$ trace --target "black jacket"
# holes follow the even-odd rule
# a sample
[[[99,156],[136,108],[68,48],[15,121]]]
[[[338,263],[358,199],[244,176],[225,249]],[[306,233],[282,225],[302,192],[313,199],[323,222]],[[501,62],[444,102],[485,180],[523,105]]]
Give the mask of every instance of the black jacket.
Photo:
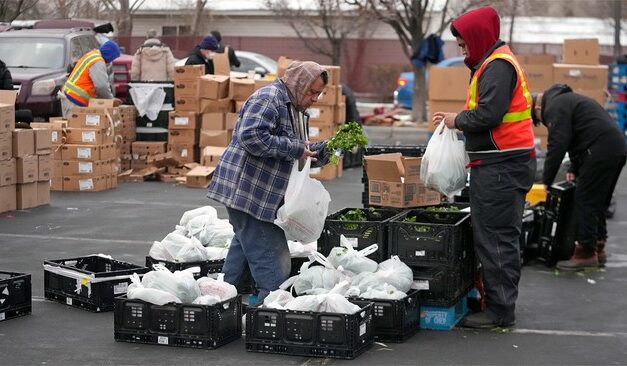
[[[240,61],[237,57],[233,48],[229,46],[226,47],[229,47],[228,55],[230,66],[239,67],[240,67]],[[225,47],[223,46],[219,46],[218,50],[215,52],[220,53],[224,53],[225,49]]]
[[[14,90],[13,86],[12,77],[10,72],[3,61],[0,60],[0,89],[3,90]]]
[[[205,74],[214,74],[214,66],[212,60],[207,60],[201,55],[199,46],[196,46],[192,51],[184,65],[205,65]]]
[[[503,161],[511,158],[529,154],[528,150],[505,152],[485,152],[499,150],[491,137],[490,131],[500,125],[503,117],[507,112],[511,103],[512,95],[517,83],[517,72],[512,64],[504,60],[496,59],[488,64],[482,73],[478,81],[478,91],[480,104],[474,110],[465,110],[459,113],[455,120],[455,126],[464,133],[466,140],[466,149],[471,160],[482,160],[482,165],[489,162]],[[471,78],[487,57],[491,55],[494,50],[504,45],[504,41],[498,41],[482,58],[471,72]]]
[[[548,146],[543,175],[543,184],[552,185],[566,152],[568,152],[571,162],[570,171],[576,174],[584,160],[591,162],[602,160],[611,156],[623,156],[627,154],[627,147],[622,133],[610,115],[593,99],[573,92],[569,86],[562,84],[555,84],[544,92],[544,96],[542,100],[542,120],[549,130]]]

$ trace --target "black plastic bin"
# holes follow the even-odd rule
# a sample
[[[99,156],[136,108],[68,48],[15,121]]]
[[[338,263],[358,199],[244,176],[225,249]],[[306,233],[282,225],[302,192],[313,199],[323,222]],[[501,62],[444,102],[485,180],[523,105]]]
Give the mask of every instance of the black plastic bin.
[[[356,208],[345,208],[327,217],[322,234],[318,242],[318,251],[324,255],[328,256],[332,248],[340,246],[340,238],[343,234],[347,239],[351,241],[356,250],[361,250],[373,244],[378,244],[378,251],[368,256],[377,262],[381,262],[389,258],[388,251],[388,224],[390,220],[405,210],[397,209],[388,209],[376,208],[360,209],[368,219],[365,221],[343,221],[338,218]]]
[[[254,307],[248,307],[246,315],[246,350],[252,352],[272,353],[310,357],[324,357],[346,359],[353,359],[368,349],[374,341],[373,304],[361,305],[361,310],[354,314],[347,314],[327,313],[273,309]]]
[[[168,141],[168,132],[167,128],[155,127],[136,127],[136,141]]]
[[[96,255],[90,256],[44,261],[44,284],[45,298],[75,307],[97,312],[113,310],[115,296],[124,295],[131,281],[130,277],[133,273],[142,274],[149,272],[148,268]]]
[[[208,349],[214,349],[241,337],[242,320],[241,311],[241,296],[212,305],[179,304],[173,303],[162,305],[157,305],[136,299],[129,299],[124,296],[116,298],[114,316],[114,337],[116,341]]]
[[[575,185],[564,181],[553,184],[549,189],[544,211],[544,215],[540,231],[538,250],[538,259],[544,262],[548,266],[554,266],[558,260],[568,260],[573,254],[576,236],[576,225],[574,211],[574,197]]]
[[[200,271],[193,276],[196,278],[204,277],[211,273],[220,273],[224,264],[224,260],[212,260],[188,262],[175,262],[155,259],[150,256],[146,256],[145,261],[146,267],[152,269],[154,264],[163,264],[166,268],[172,272],[177,271],[181,271],[190,268],[195,267],[199,267]]]
[[[4,271],[0,271],[0,321],[6,320],[27,315],[31,313],[32,305],[31,274]]]
[[[474,262],[467,262],[462,265],[456,266],[416,267],[412,267],[414,282],[420,289],[420,301],[422,306],[428,306],[449,307],[453,305],[474,286]]]
[[[389,255],[398,255],[402,261],[411,266],[421,266],[454,265],[474,257],[474,252],[470,222],[470,212],[430,212],[423,209],[414,209],[402,213],[393,218],[389,223]],[[416,216],[416,222],[407,222],[403,220]]]
[[[155,127],[167,129],[169,124],[169,114],[170,110],[160,110],[155,120],[150,120],[147,115],[142,116],[138,116],[136,120],[136,126],[139,127],[149,127],[147,128]]]
[[[351,298],[354,303],[363,306],[371,302],[373,303],[374,326],[374,332],[375,340],[385,342],[394,342],[399,343],[406,340],[418,332],[420,324],[420,309],[419,292],[416,290],[411,290],[405,298],[397,300],[377,299]]]

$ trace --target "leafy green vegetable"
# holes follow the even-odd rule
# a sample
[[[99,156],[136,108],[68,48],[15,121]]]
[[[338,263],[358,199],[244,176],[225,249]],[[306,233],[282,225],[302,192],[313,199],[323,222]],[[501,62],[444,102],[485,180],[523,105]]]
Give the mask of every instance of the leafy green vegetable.
[[[367,217],[366,215],[361,209],[357,208],[358,209],[350,210],[343,214],[338,216],[339,221],[367,221]]]
[[[407,222],[416,222],[417,220],[417,216],[410,216],[412,217],[407,217],[402,221]]]
[[[330,162],[336,165],[339,163],[341,154],[345,151],[350,151],[356,147],[365,147],[368,143],[368,139],[364,134],[359,124],[353,121],[340,126],[337,133],[328,140],[327,149],[331,153]]]
[[[426,211],[433,212],[457,212],[461,210],[458,207],[454,206],[444,206],[440,207],[436,206],[431,206],[426,208]]]

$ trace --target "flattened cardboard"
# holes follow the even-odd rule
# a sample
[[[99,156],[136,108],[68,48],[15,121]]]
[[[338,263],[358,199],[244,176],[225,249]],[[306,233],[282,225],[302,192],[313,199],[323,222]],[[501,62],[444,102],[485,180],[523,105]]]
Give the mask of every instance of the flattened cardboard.
[[[186,174],[186,186],[194,188],[207,188],[210,183],[212,174],[216,168],[214,167],[198,166],[193,168],[190,172]]]

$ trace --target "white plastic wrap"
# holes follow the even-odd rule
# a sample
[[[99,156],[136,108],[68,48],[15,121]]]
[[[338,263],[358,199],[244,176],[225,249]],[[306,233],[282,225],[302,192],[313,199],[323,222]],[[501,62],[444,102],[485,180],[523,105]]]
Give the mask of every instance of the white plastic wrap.
[[[204,206],[192,210],[186,211],[182,216],[179,225],[185,227],[191,219],[197,216],[203,215],[207,215],[211,216],[214,220],[218,218],[217,211],[214,207],[210,206]]]
[[[207,253],[207,258],[210,260],[220,260],[225,259],[227,254],[228,254],[228,247],[215,247],[207,246],[209,247],[205,247],[205,249]]]
[[[297,297],[285,305],[285,309],[304,311],[323,312],[347,314],[353,314],[359,311],[360,307],[351,303],[342,295],[333,293],[317,295],[305,295]]]
[[[288,243],[291,258],[296,258],[307,257],[317,249],[317,244],[316,242],[305,244],[297,241],[293,241],[289,240]]]
[[[234,235],[233,227],[228,220],[213,219],[208,215],[199,215],[190,220],[187,225],[188,236],[196,238],[205,246],[224,247],[229,245]]]
[[[192,304],[209,305],[213,305],[219,303],[223,301],[220,297],[213,295],[202,295],[194,300]]]
[[[158,241],[154,241],[149,251],[149,256],[157,260],[173,261],[174,260],[172,256],[163,243]]]

